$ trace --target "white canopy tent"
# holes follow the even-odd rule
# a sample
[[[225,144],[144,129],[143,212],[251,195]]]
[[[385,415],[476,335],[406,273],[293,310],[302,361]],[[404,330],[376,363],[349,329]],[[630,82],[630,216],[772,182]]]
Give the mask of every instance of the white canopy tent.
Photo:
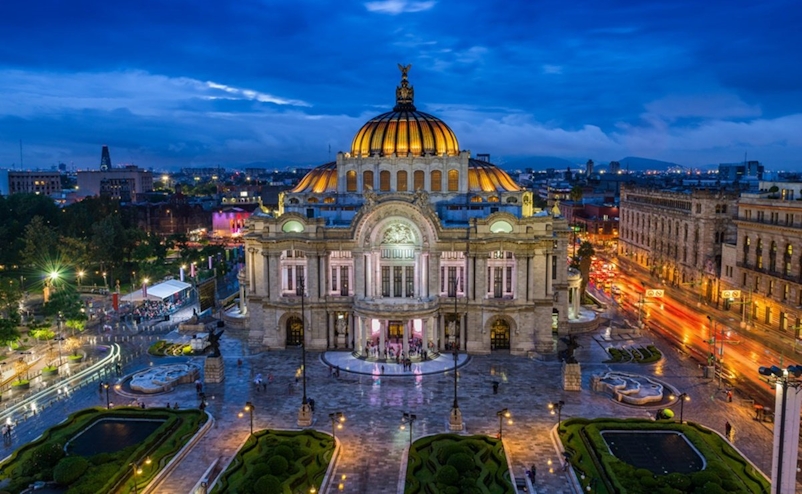
[[[191,284],[175,280],[167,280],[161,283],[147,287],[147,300],[162,301],[166,301],[172,297],[183,292],[188,292],[192,288]],[[139,289],[120,298],[125,302],[139,302],[145,300],[142,289]]]

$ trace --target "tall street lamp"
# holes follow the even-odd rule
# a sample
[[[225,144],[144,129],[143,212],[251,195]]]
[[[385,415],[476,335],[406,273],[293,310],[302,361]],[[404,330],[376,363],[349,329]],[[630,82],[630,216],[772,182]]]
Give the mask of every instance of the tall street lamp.
[[[305,279],[302,274],[298,280],[296,292],[301,298],[301,334],[302,340],[301,344],[302,354],[302,386],[303,394],[301,408],[298,417],[297,424],[303,427],[310,426],[312,422],[311,409],[308,400],[306,388],[306,357],[305,342],[306,338],[305,323]]]
[[[802,366],[792,366],[782,369],[776,366],[766,367],[760,367],[758,371],[761,376],[765,376],[767,383],[775,387],[775,410],[780,409],[780,420],[774,422],[774,435],[771,482],[774,494],[793,494],[795,490],[800,425],[799,416],[802,405],[802,395],[799,390],[802,385]],[[787,459],[785,455],[786,441],[789,452]],[[789,388],[793,390],[789,401]]]
[[[457,333],[457,329],[460,317],[457,307],[457,281],[455,277],[453,284],[454,288],[455,314],[453,337],[455,338],[453,350],[454,366],[454,396],[453,405],[449,417],[449,430],[454,431],[461,431],[464,427],[462,420],[462,414],[458,402],[457,385],[458,387],[458,369],[459,343],[456,337]]]
[[[137,494],[137,482],[138,484],[137,476],[142,474],[143,472],[141,465],[135,462],[133,462],[128,465],[132,468],[132,472],[133,486],[134,494]],[[150,465],[152,460],[148,457],[144,463]]]
[[[331,422],[332,430],[332,436],[336,439],[336,429],[342,429],[345,421],[345,417],[343,412],[337,412],[329,413],[329,417]]]
[[[254,407],[252,403],[253,402],[247,401],[243,410],[249,413],[250,425],[250,434],[252,437],[253,433],[253,417]],[[241,412],[237,415],[241,418],[245,415]]]
[[[722,376],[724,372],[723,364],[724,346],[724,336],[723,331],[716,333],[717,322],[708,315],[707,318],[711,325],[712,336],[711,343],[714,356],[713,364],[715,372],[716,363],[718,363],[719,373],[718,388],[721,388],[722,382]],[[718,357],[715,357],[716,345],[717,337],[720,341],[720,347]]]
[[[110,387],[108,382],[107,382],[103,384],[104,390],[105,388],[106,400],[107,410],[110,409],[109,386]]]
[[[505,418],[508,419],[508,422],[511,426],[512,422],[511,415],[508,409],[505,408],[496,412],[499,420],[499,426],[498,437],[500,441],[503,437],[503,421]]]
[[[405,429],[406,425],[409,425],[409,441],[410,447],[412,443],[413,431],[413,425],[417,418],[416,414],[409,413],[407,412],[403,412],[401,424],[400,429],[403,430]]]
[[[680,403],[680,424],[684,424],[683,420],[684,404],[685,401],[690,401],[690,397],[687,395],[688,394],[684,392],[675,397],[671,394],[671,399],[678,399]]]
[[[84,275],[85,274],[83,270],[81,270],[77,272],[78,286],[80,288],[82,283],[82,279]]]
[[[565,404],[563,400],[558,400],[560,401],[549,403],[548,407],[551,411],[551,415],[557,414],[558,418],[558,434],[561,430],[561,411],[564,405]]]

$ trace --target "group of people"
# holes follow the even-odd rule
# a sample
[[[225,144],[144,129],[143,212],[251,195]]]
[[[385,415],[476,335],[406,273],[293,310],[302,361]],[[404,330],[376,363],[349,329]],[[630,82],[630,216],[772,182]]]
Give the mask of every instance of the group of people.
[[[267,380],[264,380],[261,373],[257,373],[253,381],[257,393],[261,388],[263,391],[267,391],[267,385],[273,383],[273,377],[272,373],[268,373]]]
[[[11,441],[13,426],[10,424],[5,424],[0,431],[2,433],[4,444],[8,445],[12,442]]]
[[[164,317],[173,313],[179,308],[176,304],[169,302],[149,300],[145,300],[131,310],[134,317],[139,317],[146,320]]]
[[[412,338],[409,342],[409,350],[408,355],[403,351],[403,347],[401,343],[385,342],[385,347],[382,351],[378,342],[366,342],[365,352],[368,357],[380,359],[395,359],[397,363],[407,362],[411,357],[416,356],[425,361],[428,357],[428,353],[433,347],[433,343],[429,341],[428,349],[424,349],[421,338]]]

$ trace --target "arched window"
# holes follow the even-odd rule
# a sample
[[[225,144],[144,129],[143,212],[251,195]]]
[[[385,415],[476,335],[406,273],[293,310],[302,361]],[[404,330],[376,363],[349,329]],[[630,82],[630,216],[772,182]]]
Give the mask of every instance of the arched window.
[[[789,276],[791,275],[791,262],[793,253],[793,249],[791,244],[787,244],[785,249],[784,258],[784,266],[783,271],[784,275]]]
[[[379,191],[390,191],[390,172],[385,170],[380,172],[380,176]]]
[[[438,170],[431,171],[431,191],[438,192],[442,191],[442,172]]]
[[[363,171],[363,190],[371,190],[375,189],[374,178],[373,171]]]
[[[407,172],[403,170],[399,170],[397,173],[397,178],[396,191],[408,191],[407,176]]]
[[[458,170],[452,169],[448,171],[448,191],[450,192],[459,190],[459,174]]]
[[[356,192],[357,188],[356,171],[351,170],[346,173],[346,188],[347,192]]]
[[[425,186],[424,179],[425,175],[423,171],[418,170],[413,172],[413,187],[415,191],[421,190],[425,190]]]

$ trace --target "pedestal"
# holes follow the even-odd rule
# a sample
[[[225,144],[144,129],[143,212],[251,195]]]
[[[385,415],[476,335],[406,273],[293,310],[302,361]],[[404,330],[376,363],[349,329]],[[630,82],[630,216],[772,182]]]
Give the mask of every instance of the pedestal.
[[[562,377],[563,389],[567,391],[580,391],[582,378],[581,375],[581,367],[579,363],[569,363],[563,362],[562,369]]]
[[[312,425],[313,418],[311,408],[308,403],[306,404],[302,404],[300,409],[298,413],[297,425],[300,427],[308,427]]]
[[[336,336],[336,344],[337,348],[346,348],[347,346],[346,341],[346,337],[344,334],[340,334]]]
[[[208,357],[205,359],[204,374],[204,379],[205,383],[218,383],[223,382],[225,376],[223,359],[220,355],[219,357]]]
[[[460,431],[464,430],[464,423],[463,423],[461,410],[457,407],[451,409],[449,416],[449,431]]]

